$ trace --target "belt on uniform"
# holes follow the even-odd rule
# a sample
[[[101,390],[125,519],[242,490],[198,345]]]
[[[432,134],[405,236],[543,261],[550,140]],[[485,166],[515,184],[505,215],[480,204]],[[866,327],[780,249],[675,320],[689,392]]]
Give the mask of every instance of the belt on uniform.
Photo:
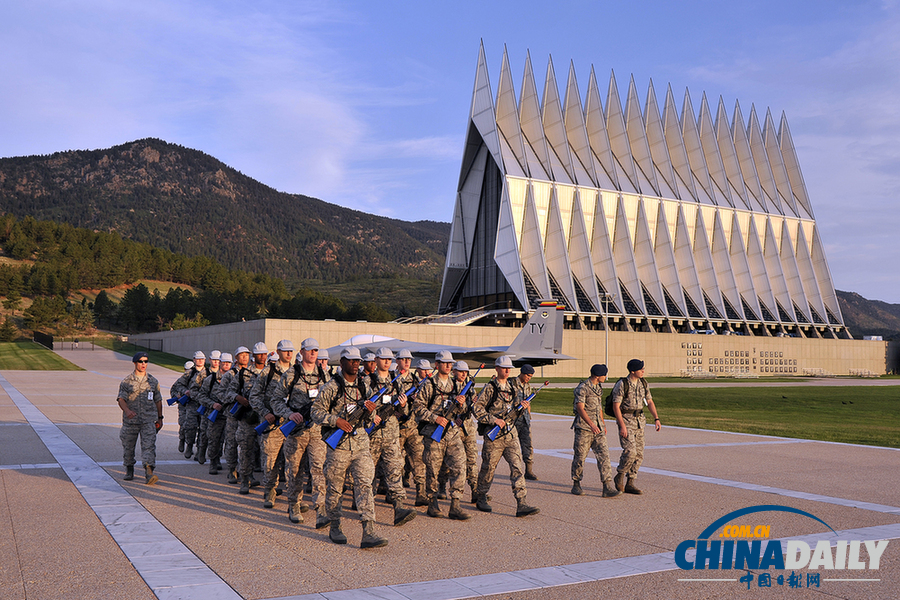
[[[636,410],[638,411],[633,411],[633,416],[635,417],[639,417],[643,415],[643,410]]]

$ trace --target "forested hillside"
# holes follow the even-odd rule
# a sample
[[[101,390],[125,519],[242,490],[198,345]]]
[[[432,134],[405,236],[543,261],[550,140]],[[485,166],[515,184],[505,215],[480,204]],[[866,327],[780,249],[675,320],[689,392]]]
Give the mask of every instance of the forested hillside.
[[[231,269],[263,273],[290,281],[340,281],[387,276],[431,280],[440,279],[449,235],[449,223],[423,222],[413,223],[365,214],[305,196],[282,193],[253,180],[204,153],[154,139],[144,139],[103,150],[59,152],[51,155],[0,159],[0,212],[23,218],[45,219],[102,232],[115,232],[126,238],[190,257],[205,257]],[[15,256],[25,256],[28,250],[12,247]]]
[[[4,297],[3,308],[13,317],[24,307],[21,325],[29,329],[46,329],[53,332],[82,331],[94,325],[126,332],[150,331],[249,320],[266,316],[289,318],[331,318],[345,320],[387,320],[394,316],[376,304],[361,301],[349,306],[340,299],[303,287],[291,297],[282,279],[228,268],[205,256],[190,257],[122,238],[118,233],[102,233],[27,217],[21,221],[10,215],[0,215],[0,297]],[[168,286],[165,296],[143,284],[140,280],[154,280],[186,285]],[[105,289],[127,287],[120,303],[115,303]],[[188,286],[199,290],[196,294]]]

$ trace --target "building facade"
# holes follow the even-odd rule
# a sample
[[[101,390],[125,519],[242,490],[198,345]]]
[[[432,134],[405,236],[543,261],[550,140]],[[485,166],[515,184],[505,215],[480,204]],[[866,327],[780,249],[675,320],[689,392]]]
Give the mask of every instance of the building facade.
[[[569,328],[668,333],[703,332],[767,337],[848,338],[800,165],[784,114],[777,127],[769,110],[762,119],[752,105],[746,121],[738,102],[729,116],[721,97],[714,111],[703,93],[697,113],[686,90],[679,113],[670,85],[660,105],[651,81],[642,106],[632,77],[623,107],[615,76],[611,75],[604,103],[593,68],[589,75],[586,96],[582,101],[573,65],[561,95],[551,59],[540,96],[529,56],[517,93],[506,52],[494,97],[482,46],[480,52],[440,300],[440,312],[451,313],[482,309],[496,315],[530,313],[539,298],[553,298],[567,305]]]

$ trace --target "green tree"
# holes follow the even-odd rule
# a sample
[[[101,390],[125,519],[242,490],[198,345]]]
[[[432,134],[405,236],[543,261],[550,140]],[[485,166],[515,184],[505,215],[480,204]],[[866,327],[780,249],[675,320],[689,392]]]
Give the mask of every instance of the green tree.
[[[18,331],[14,324],[8,315],[0,326],[0,341],[7,342],[15,341],[18,336]]]

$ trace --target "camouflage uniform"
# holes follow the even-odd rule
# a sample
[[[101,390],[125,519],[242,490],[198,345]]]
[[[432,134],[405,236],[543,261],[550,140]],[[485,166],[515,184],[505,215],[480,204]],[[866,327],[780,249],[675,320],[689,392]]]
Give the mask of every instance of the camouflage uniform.
[[[438,479],[442,464],[446,463],[449,472],[450,500],[460,500],[464,489],[466,457],[461,428],[457,425],[448,423],[441,441],[437,442],[431,438],[437,427],[435,418],[443,415],[450,403],[456,403],[456,398],[463,386],[450,377],[442,381],[437,375],[424,382],[417,395],[414,409],[425,446],[424,459],[426,466],[426,483],[429,500],[434,500],[438,492],[439,483]]]
[[[495,426],[494,418],[504,418],[511,411],[515,411],[516,401],[515,392],[509,379],[501,386],[496,379],[492,379],[477,398],[473,408],[473,413],[477,421],[483,425],[484,437],[483,441],[482,462],[477,484],[477,494],[485,498],[492,484],[495,471],[501,457],[505,459],[510,467],[510,479],[514,495],[517,501],[523,501],[526,495],[526,487],[524,475],[524,463],[522,459],[518,436],[506,430],[502,431],[493,442],[485,434]]]
[[[139,379],[133,371],[120,384],[117,398],[124,400],[130,410],[136,413],[135,418],[128,418],[124,413],[119,437],[123,446],[123,465],[132,468],[135,464],[135,447],[139,435],[141,439],[141,454],[144,467],[155,467],[157,430],[155,426],[162,408],[158,404],[162,400],[158,380],[149,373]]]
[[[259,424],[259,416],[252,408],[247,407],[242,411],[243,416],[239,419],[229,414],[229,425],[234,422],[239,467],[238,472],[241,481],[249,482],[252,478],[253,468],[259,449],[259,445],[254,427]],[[253,362],[248,367],[241,369],[231,381],[230,386],[225,393],[225,400],[230,404],[236,401],[236,396],[240,395],[246,398],[259,376],[266,377],[268,366],[259,370]],[[226,459],[230,464],[231,456],[226,445]]]
[[[206,376],[210,374],[205,365],[200,369],[192,368],[190,372],[177,379],[171,389],[173,396],[180,397],[187,393],[191,394],[189,400],[185,405],[184,420],[182,428],[186,445],[192,445],[197,440],[199,449],[198,431],[200,427],[200,416],[197,412],[200,404],[197,398],[199,388]]]
[[[651,401],[652,397],[644,379],[632,382],[630,377],[625,377],[618,380],[613,389],[612,393],[613,403],[620,403],[620,410],[628,432],[628,438],[619,437],[622,451],[617,469],[618,473],[625,474],[631,479],[635,478],[643,460],[645,419],[643,411],[646,402]]]
[[[375,428],[369,436],[370,440],[370,450],[374,464],[377,465],[382,459],[383,471],[383,477],[390,494],[396,499],[405,501],[406,495],[402,482],[404,464],[400,448],[400,434],[399,417],[407,418],[410,413],[410,405],[409,401],[404,408],[387,406],[393,403],[395,396],[401,392],[399,386],[390,382],[394,379],[395,373],[391,371],[387,378],[380,378],[377,371],[370,375],[368,384],[372,394],[386,386],[387,390],[377,401],[378,407],[377,412],[382,418],[381,424]]]
[[[198,391],[198,402],[207,409],[201,419],[207,423],[207,454],[211,464],[215,465],[219,464],[222,452],[222,443],[226,425],[225,408],[220,410],[215,421],[211,423],[208,418],[214,409],[213,405],[217,403],[223,404],[222,395],[222,384],[225,374],[217,372],[210,375],[204,379]]]
[[[476,491],[478,474],[477,465],[477,424],[472,417],[472,409],[476,395],[474,383],[466,394],[467,407],[458,416],[455,421],[462,429],[461,433],[466,457],[466,463],[465,480],[474,496]],[[440,469],[439,480],[440,489],[443,489],[449,477],[449,470],[446,460]],[[464,387],[472,378],[467,376],[466,381],[454,384],[458,387]]]
[[[278,481],[280,468],[279,461],[284,440],[284,436],[278,427],[279,421],[276,414],[276,422],[270,427],[268,432],[259,435],[260,452],[264,460],[264,485],[267,492],[275,487]],[[277,362],[267,366],[256,379],[248,397],[251,406],[262,422],[267,414],[275,414],[272,410],[270,404],[270,392],[278,383],[287,369],[283,370],[281,364]]]
[[[355,501],[359,511],[361,521],[366,522],[374,521],[375,517],[372,483],[375,471],[365,427],[371,424],[371,415],[363,414],[356,423],[353,434],[346,434],[336,449],[326,446],[327,455],[324,467],[327,488],[325,501],[327,514],[332,523],[341,519],[341,499],[348,468],[352,477]],[[338,375],[327,383],[313,403],[311,414],[314,421],[322,426],[323,440],[336,430],[338,417],[346,418],[356,411],[365,411],[364,403],[368,396],[364,376],[359,375],[357,381],[351,384]],[[351,406],[356,406],[351,412],[346,410]]]
[[[218,418],[225,419],[223,449],[227,470],[229,474],[237,470],[238,458],[238,447],[237,434],[239,421],[229,413],[235,401],[234,396],[236,381],[240,373],[240,367],[235,365],[223,375],[220,381],[218,398],[223,407]]]
[[[286,421],[294,411],[304,415],[304,423],[297,426],[291,434],[285,438],[283,447],[285,460],[288,502],[293,503],[299,502],[302,497],[303,487],[303,475],[301,471],[302,458],[307,455],[309,462],[312,485],[312,502],[318,513],[324,515],[326,487],[324,472],[327,447],[321,436],[321,426],[312,420],[311,411],[312,403],[327,382],[326,375],[320,367],[313,371],[304,370],[301,363],[296,363],[284,374],[278,383],[271,386],[270,401],[274,414]]]
[[[604,419],[602,403],[602,384],[592,384],[588,378],[579,383],[574,390],[574,405],[581,403],[590,420],[600,429],[600,433],[594,434],[589,424],[575,411],[575,419],[571,427],[575,432],[573,447],[574,453],[571,468],[571,476],[574,482],[580,482],[583,478],[583,466],[589,450],[593,450],[602,482],[611,482],[612,474],[607,438],[604,429]]]
[[[398,417],[400,424],[399,444],[401,451],[405,455],[410,467],[417,490],[417,495],[425,496],[426,469],[423,458],[424,452],[424,446],[422,437],[418,430],[418,424],[412,410],[406,417]],[[405,393],[419,382],[412,371],[408,371],[397,380],[401,391]],[[415,399],[415,394],[407,397],[409,402],[414,403]]]
[[[531,434],[531,413],[527,409],[515,422],[516,433],[519,440],[523,461],[526,468],[526,472],[531,473],[533,462],[533,450]],[[529,397],[534,391],[529,383],[523,383],[519,377],[510,377],[509,380],[516,393],[516,403]]]

